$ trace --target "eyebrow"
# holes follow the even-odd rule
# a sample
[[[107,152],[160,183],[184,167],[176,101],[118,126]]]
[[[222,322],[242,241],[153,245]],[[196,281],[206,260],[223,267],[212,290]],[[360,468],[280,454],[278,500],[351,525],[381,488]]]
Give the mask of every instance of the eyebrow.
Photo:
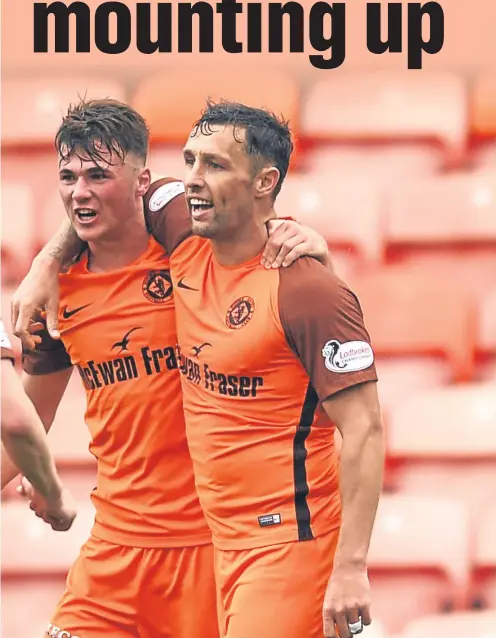
[[[229,164],[230,160],[228,156],[216,153],[206,152],[200,152],[203,159],[209,160],[220,161]],[[190,155],[196,155],[193,151],[189,149],[183,149],[183,156]]]
[[[111,171],[108,168],[96,166],[92,166],[87,169],[83,172],[92,173],[98,172],[102,172],[106,173]],[[75,172],[74,171],[66,167],[64,167],[59,169],[59,174],[72,174]]]

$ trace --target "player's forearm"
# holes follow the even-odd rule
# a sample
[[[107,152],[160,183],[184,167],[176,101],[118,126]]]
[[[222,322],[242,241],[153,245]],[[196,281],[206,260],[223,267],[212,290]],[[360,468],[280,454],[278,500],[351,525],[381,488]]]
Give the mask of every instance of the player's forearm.
[[[76,257],[83,247],[83,243],[79,238],[76,232],[67,218],[61,225],[55,234],[43,248],[34,260],[33,264],[42,267],[48,267],[52,265],[59,268],[68,263],[75,257]]]
[[[340,464],[340,490],[342,505],[342,519],[339,539],[335,557],[335,568],[365,567],[369,545],[382,486],[385,451],[384,437],[381,419],[377,416],[372,418],[369,423],[349,427],[343,439]]]
[[[2,441],[5,449],[12,461],[7,467],[7,475],[2,467],[2,487],[6,479],[9,483],[19,472],[28,479],[33,486],[43,497],[48,503],[55,503],[60,499],[62,492],[61,484],[57,474],[55,466],[47,445],[45,432],[41,423],[37,424],[36,419],[26,413],[21,415],[18,423],[11,422],[7,428],[2,422]],[[2,454],[2,464],[6,455]]]

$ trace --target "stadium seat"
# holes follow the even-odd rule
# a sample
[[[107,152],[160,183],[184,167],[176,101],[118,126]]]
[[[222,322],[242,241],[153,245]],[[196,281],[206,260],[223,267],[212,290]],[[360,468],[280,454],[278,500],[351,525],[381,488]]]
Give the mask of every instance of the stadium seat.
[[[457,384],[450,387],[438,388],[417,393],[410,393],[395,410],[392,416],[393,425],[389,438],[389,451],[396,456],[442,458],[453,458],[478,459],[492,455],[496,461],[496,394],[493,384],[487,384]]]
[[[496,353],[496,282],[492,289],[488,288],[486,296],[481,296],[481,301],[479,309],[479,317],[478,346],[483,352]]]
[[[474,170],[479,170],[483,171],[488,170],[493,170],[496,165],[496,142],[488,140],[489,141],[480,142],[472,148],[471,159]]]
[[[488,72],[480,75],[475,80],[470,93],[471,98],[470,121],[471,132],[478,137],[485,138],[492,138],[496,137],[496,74],[493,72]]]
[[[305,152],[304,163],[305,172],[324,175],[334,180],[344,179],[348,182],[359,179],[363,175],[378,185],[387,187],[397,184],[399,180],[409,180],[436,173],[442,165],[443,157],[439,149],[427,145],[407,144],[386,145],[382,144],[355,144],[323,143],[311,147]]]
[[[94,509],[91,503],[78,503],[78,514],[70,530],[62,534],[54,531],[43,521],[35,516],[28,506],[26,502],[9,502],[2,504],[1,513],[2,520],[1,535],[2,576],[25,574],[34,575],[65,574],[77,556],[80,548],[89,537],[94,521]]]
[[[293,216],[299,221],[315,229],[325,236],[332,248],[339,249],[352,250],[363,259],[379,261],[382,253],[381,234],[382,197],[380,192],[374,184],[364,179],[350,179],[346,181],[323,175],[293,175],[289,174],[276,201],[276,208],[279,216]]]
[[[55,188],[47,193],[43,202],[40,218],[38,224],[37,249],[39,249],[53,236],[67,216],[65,209],[58,190]]]
[[[467,172],[403,180],[389,191],[385,229],[387,246],[431,246],[446,247],[459,245],[484,246],[490,244],[496,249],[496,171]]]
[[[275,70],[245,70],[241,73],[236,70],[224,70],[213,75],[195,73],[193,81],[180,70],[169,69],[165,72],[144,79],[138,86],[132,99],[132,104],[146,119],[150,127],[153,141],[184,145],[191,130],[193,123],[197,120],[209,97],[216,99],[225,98],[232,101],[239,101],[254,107],[266,107],[290,120],[293,129],[297,129],[298,119],[298,87],[289,77]]]
[[[109,97],[123,101],[125,97],[124,89],[116,80],[74,76],[65,78],[58,77],[21,79],[7,79],[2,84],[2,144],[11,146],[22,145],[31,146],[52,144],[54,136],[69,105],[76,102],[81,98],[105,98]]]
[[[496,287],[496,247],[479,247],[475,243],[471,246],[457,247],[450,244],[434,246],[407,244],[386,246],[385,250],[387,263],[406,268],[412,272],[416,272],[418,277],[429,279],[434,275],[436,278],[445,280],[449,286],[456,282],[457,286],[464,289],[476,303],[480,315],[480,310],[491,290]]]
[[[148,161],[148,165],[153,174],[164,176],[173,177],[180,179],[184,179],[185,165],[182,150],[182,146],[178,145],[174,146],[168,146],[162,144],[155,145],[151,148]]]
[[[448,384],[451,378],[449,364],[444,361],[422,357],[404,357],[392,358],[385,356],[377,356],[375,362],[379,380],[378,391],[383,415],[389,421],[390,415],[396,406],[401,405],[410,396],[423,390],[435,388]]]
[[[34,203],[32,193],[27,185],[21,182],[12,182],[2,181],[1,198],[2,211],[1,228],[2,276],[2,281],[9,283],[17,279],[27,271],[33,251],[35,235],[35,218]]]
[[[448,146],[458,148],[464,145],[467,133],[467,108],[466,91],[463,79],[450,73],[427,73],[413,74],[382,72],[354,73],[326,76],[310,87],[302,103],[301,126],[301,136],[315,140],[407,140],[425,140],[441,142]]]
[[[472,602],[477,602],[478,604],[491,609],[496,609],[496,501],[493,496],[493,491],[491,495],[486,501],[485,506],[481,512],[475,527],[476,537],[473,577]],[[494,627],[496,630],[496,621]]]
[[[401,492],[458,496],[475,515],[484,510],[487,501],[492,495],[496,481],[496,395],[493,382],[474,384],[459,384],[410,394],[390,412],[387,444],[391,471],[391,484]]]
[[[435,614],[413,620],[405,629],[402,633],[400,638],[496,638],[496,611],[485,611],[463,612],[464,611],[442,615]]]
[[[420,615],[441,611],[448,606],[458,607],[464,599],[469,576],[469,518],[466,508],[457,500],[415,495],[397,495],[383,494],[379,506],[370,546],[368,562],[372,593],[372,611],[384,624],[389,633],[398,633],[412,619]]]
[[[452,282],[437,278],[434,272],[429,279],[413,270],[390,266],[361,274],[349,282],[359,299],[364,313],[365,323],[371,336],[375,352],[379,356],[396,357],[410,355],[428,357],[439,357],[449,362],[453,380],[462,381],[472,379],[474,372],[476,321],[475,304],[468,293]]]

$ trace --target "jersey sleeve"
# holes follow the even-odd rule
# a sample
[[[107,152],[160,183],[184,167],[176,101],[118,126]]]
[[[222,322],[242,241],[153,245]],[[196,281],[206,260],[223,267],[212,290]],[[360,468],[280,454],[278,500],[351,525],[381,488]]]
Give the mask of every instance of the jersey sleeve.
[[[27,374],[34,375],[42,375],[57,372],[71,367],[72,363],[69,355],[62,341],[53,339],[49,333],[45,326],[43,330],[37,333],[42,339],[41,343],[37,345],[34,350],[28,350],[23,347],[22,354],[22,368]]]
[[[278,300],[280,320],[288,343],[302,363],[319,398],[323,401],[340,391],[368,381],[378,381],[370,337],[365,327],[362,311],[357,297],[343,282],[321,264],[312,258],[298,259],[290,268],[280,270],[280,278]]]
[[[5,359],[10,360],[13,362],[15,361],[15,357],[13,352],[11,343],[2,320],[0,320],[0,345],[1,359]]]
[[[183,182],[174,178],[161,178],[153,183],[144,197],[144,207],[145,217],[149,230],[157,241],[164,247],[170,256],[180,243],[191,235],[191,219],[185,195],[185,188]]]

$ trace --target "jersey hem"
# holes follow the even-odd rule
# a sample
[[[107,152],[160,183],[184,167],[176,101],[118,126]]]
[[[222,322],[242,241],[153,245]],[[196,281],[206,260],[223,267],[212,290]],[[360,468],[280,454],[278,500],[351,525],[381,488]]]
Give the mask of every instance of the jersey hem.
[[[212,537],[214,548],[221,550],[247,550],[294,542],[307,542],[305,541],[299,541],[298,534],[298,529],[295,524],[291,529],[286,529],[277,533],[272,532],[270,535],[238,539],[222,539],[215,536]],[[340,519],[332,521],[328,524],[319,526],[311,525],[313,537],[311,540],[325,535],[334,531],[340,527],[341,521]]]
[[[132,535],[122,534],[108,529],[96,521],[90,534],[95,538],[117,545],[138,548],[167,548],[190,547],[212,544],[212,537],[210,533],[187,536],[188,535],[171,537]]]

